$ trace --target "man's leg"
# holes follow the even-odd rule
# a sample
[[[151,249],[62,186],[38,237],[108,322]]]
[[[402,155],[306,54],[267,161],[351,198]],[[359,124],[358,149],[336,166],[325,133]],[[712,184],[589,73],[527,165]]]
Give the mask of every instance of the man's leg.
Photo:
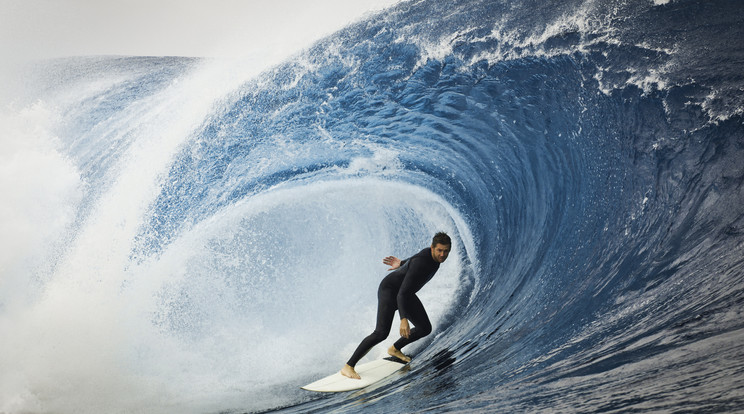
[[[340,371],[344,375],[353,378],[359,377],[353,369],[358,361],[373,347],[383,341],[388,337],[397,306],[396,300],[394,292],[389,292],[381,289],[378,293],[378,302],[377,321],[375,329],[371,334],[364,338],[357,348],[345,367]]]

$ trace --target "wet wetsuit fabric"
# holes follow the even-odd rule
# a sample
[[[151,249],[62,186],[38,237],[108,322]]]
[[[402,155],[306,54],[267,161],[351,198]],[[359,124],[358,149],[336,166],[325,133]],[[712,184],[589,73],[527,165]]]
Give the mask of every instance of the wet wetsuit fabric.
[[[375,331],[363,340],[347,363],[352,367],[373,347],[386,339],[389,335],[396,309],[398,311],[401,319],[406,318],[415,326],[411,329],[408,339],[401,337],[394,345],[396,349],[400,350],[405,346],[431,333],[432,327],[423,305],[415,294],[434,276],[440,265],[433,259],[430,248],[426,248],[410,258],[402,261],[401,266],[387,275],[380,283],[378,291],[378,310]]]

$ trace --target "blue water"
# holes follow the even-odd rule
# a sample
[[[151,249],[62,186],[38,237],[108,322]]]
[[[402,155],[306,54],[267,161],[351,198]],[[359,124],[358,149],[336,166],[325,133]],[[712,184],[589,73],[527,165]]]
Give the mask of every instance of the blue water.
[[[8,245],[0,304],[0,335],[3,339],[0,412],[419,412],[731,412],[744,410],[744,27],[744,8],[736,1],[576,1],[558,2],[439,1],[406,2],[340,31],[276,67],[248,76],[235,61],[170,58],[77,58],[46,62],[36,73],[36,102],[3,118],[16,131],[9,154],[26,154],[25,164],[2,158],[8,174],[29,179],[7,180],[24,234],[39,234]],[[439,229],[454,237],[453,254],[420,295],[436,327],[431,337],[405,350],[415,356],[410,369],[375,388],[353,393],[313,394],[298,387],[339,369],[374,323],[376,285],[385,274],[384,255],[407,257],[426,245]],[[385,343],[367,358],[384,354]]]

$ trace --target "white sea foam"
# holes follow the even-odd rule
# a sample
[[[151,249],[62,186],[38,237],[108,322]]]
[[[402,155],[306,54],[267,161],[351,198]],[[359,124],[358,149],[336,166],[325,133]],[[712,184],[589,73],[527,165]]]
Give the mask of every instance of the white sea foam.
[[[83,182],[77,167],[62,151],[54,131],[62,124],[55,105],[41,102],[20,110],[6,109],[2,115],[2,154],[0,158],[0,189],[4,193],[0,262],[1,275],[0,304],[0,366],[0,411],[83,412],[124,412],[152,405],[169,395],[168,384],[151,377],[142,377],[135,362],[139,353],[147,354],[147,349],[132,349],[133,344],[149,343],[141,335],[148,335],[148,320],[136,311],[147,298],[120,295],[121,290],[130,278],[131,253],[138,230],[147,219],[147,208],[159,192],[160,180],[169,167],[172,156],[228,94],[242,83],[242,78],[226,76],[225,68],[219,65],[205,65],[189,78],[173,84],[158,94],[139,101],[120,113],[120,117],[103,121],[119,127],[118,138],[129,140],[127,148],[116,155],[116,163],[96,186]],[[60,104],[75,106],[75,94],[54,97]],[[90,205],[83,210],[78,207],[83,200]],[[157,343],[157,336],[147,337]]]
[[[23,282],[31,273],[48,271],[50,256],[59,251],[62,236],[74,220],[76,206],[80,199],[84,186],[77,168],[59,149],[59,141],[52,131],[52,127],[57,121],[56,111],[41,101],[19,111],[11,107],[5,108],[0,116],[0,148],[0,192],[3,196],[3,201],[0,205],[0,258],[0,306],[6,305],[16,297],[19,291],[10,286]]]

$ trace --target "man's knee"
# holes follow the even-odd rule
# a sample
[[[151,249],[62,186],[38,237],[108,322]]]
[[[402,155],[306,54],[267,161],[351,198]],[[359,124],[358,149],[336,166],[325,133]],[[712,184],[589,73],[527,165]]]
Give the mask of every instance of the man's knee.
[[[432,332],[432,326],[429,324],[421,324],[421,325],[414,328],[416,332],[415,333],[416,337],[421,338],[422,338],[428,335]]]
[[[374,337],[376,342],[379,343],[385,340],[389,335],[389,331],[385,332],[383,331],[375,330],[372,334]]]

